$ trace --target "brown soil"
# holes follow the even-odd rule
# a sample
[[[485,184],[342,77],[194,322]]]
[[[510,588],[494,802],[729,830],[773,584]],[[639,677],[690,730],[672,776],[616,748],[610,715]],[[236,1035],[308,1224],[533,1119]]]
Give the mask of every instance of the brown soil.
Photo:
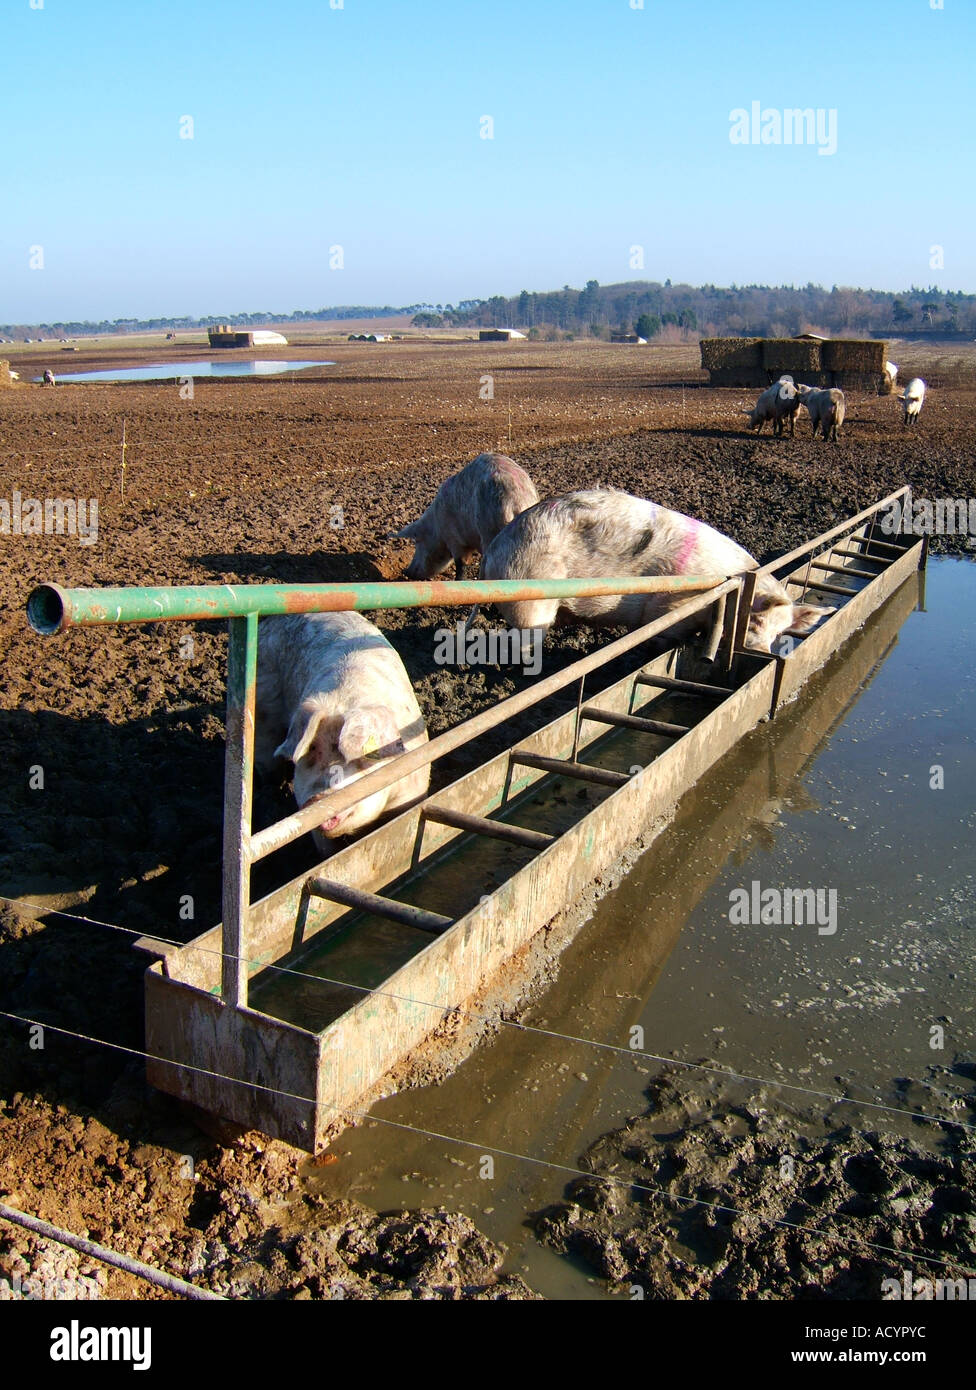
[[[98,541],[87,547],[71,536],[0,536],[0,895],[66,909],[132,930],[186,940],[219,919],[225,635],[220,624],[88,629],[42,640],[27,628],[23,606],[32,587],[43,580],[78,585],[387,579],[401,575],[410,548],[384,538],[425,506],[444,477],[483,449],[504,449],[526,466],[542,494],[602,481],[702,517],[764,556],[795,544],[908,481],[920,497],[972,495],[976,386],[969,357],[944,367],[915,434],[903,432],[896,400],[850,395],[842,443],[811,442],[805,418],[794,441],[749,437],[740,427],[749,392],[703,389],[696,348],[641,350],[598,345],[293,343],[284,355],[335,357],[339,366],[284,380],[199,381],[190,401],[173,384],[36,387],[5,392],[0,403],[0,497],[98,498]],[[145,1092],[137,1057],[57,1035],[57,1025],[135,1050],[142,1046],[142,958],[118,930],[0,904],[0,1008],[49,1024],[42,1050],[33,1050],[23,1026],[3,1025],[0,1039],[0,1198],[16,1193],[26,1209],[184,1274],[194,1266],[193,1241],[226,1243],[227,1222],[239,1221],[234,1259],[274,1226],[273,1203],[297,1177],[293,1155],[250,1138],[227,1147],[200,1139],[168,1099]],[[522,688],[522,675],[498,670],[446,671],[433,663],[433,629],[459,615],[446,610],[378,615],[413,677],[432,734]],[[163,350],[114,344],[64,356],[35,347],[15,354],[20,376],[160,360]],[[276,857],[255,879],[257,895],[314,862],[309,840]],[[261,1292],[322,1291],[337,1269],[330,1254],[302,1284],[300,1258]],[[549,639],[545,671],[563,664],[603,637],[569,626]],[[443,1285],[429,1268],[415,1286],[391,1265],[369,1295]],[[255,821],[260,825],[291,809],[284,787],[258,791]],[[932,349],[899,347],[901,375],[930,372]],[[468,765],[457,755],[434,768],[441,785]],[[109,1290],[144,1297],[144,1287],[112,1273]],[[196,1186],[178,1175],[182,1153],[195,1156]],[[197,344],[164,351],[182,362],[206,355]],[[325,1210],[314,1218],[324,1232],[348,1218]],[[252,1194],[230,1213],[225,1194],[236,1186]],[[492,1279],[471,1276],[464,1288],[495,1289]],[[494,399],[478,397],[485,375],[493,377]],[[180,917],[183,895],[193,897],[193,921]],[[127,432],[123,497],[121,460],[122,421]],[[360,1212],[358,1230],[376,1219]]]

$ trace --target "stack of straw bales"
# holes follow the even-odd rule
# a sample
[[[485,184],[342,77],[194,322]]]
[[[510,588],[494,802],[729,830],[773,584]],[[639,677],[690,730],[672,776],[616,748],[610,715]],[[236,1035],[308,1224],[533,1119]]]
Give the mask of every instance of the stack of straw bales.
[[[744,338],[701,339],[702,367],[709,371],[711,385],[763,387],[775,381],[786,372],[807,385],[876,392],[885,389],[885,363],[888,344],[879,340],[825,340],[802,338],[778,339]]]
[[[766,339],[762,343],[763,364],[770,381],[775,381],[782,373],[791,373],[797,381],[806,381],[808,375],[822,370],[820,342],[806,339]]]
[[[762,360],[763,339],[759,338],[732,337],[704,339],[700,343],[702,367],[710,372],[711,385],[739,385],[762,386],[766,384]]]
[[[885,365],[887,354],[887,344],[881,340],[838,340],[823,342],[823,367],[832,373],[834,385],[851,390],[882,391],[886,383]]]

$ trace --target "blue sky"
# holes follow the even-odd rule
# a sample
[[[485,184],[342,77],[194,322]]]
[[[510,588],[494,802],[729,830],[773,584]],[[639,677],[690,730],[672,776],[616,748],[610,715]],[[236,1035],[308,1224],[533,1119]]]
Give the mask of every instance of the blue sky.
[[[327,304],[450,303],[465,297],[632,279],[725,283],[824,283],[899,289],[913,284],[976,291],[976,182],[972,149],[976,6],[973,0],[824,1],[800,8],[738,0],[630,0],[345,0],[337,10],[326,0],[77,0],[0,1],[0,84],[6,121],[0,230],[0,322],[316,308]],[[837,152],[824,157],[815,145],[731,144],[730,112],[758,101],[763,110],[807,107],[837,112]],[[33,246],[43,246],[43,269],[28,268]],[[193,139],[178,138],[183,116],[193,117]],[[930,266],[931,246],[943,247],[944,269]],[[480,139],[483,115],[494,121],[494,139]],[[333,246],[342,246],[343,268],[329,269]],[[633,246],[643,247],[644,270],[630,265]]]

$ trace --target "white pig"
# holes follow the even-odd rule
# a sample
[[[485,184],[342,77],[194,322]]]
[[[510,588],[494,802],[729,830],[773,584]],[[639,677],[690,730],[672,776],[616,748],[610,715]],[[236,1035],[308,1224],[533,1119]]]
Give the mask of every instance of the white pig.
[[[904,410],[903,426],[916,426],[926,392],[926,384],[922,379],[916,378],[910,381],[905,388],[904,393],[897,398],[903,402]]]
[[[795,428],[795,419],[799,406],[796,388],[791,375],[784,374],[758,397],[755,408],[742,412],[749,417],[748,429],[756,429],[760,435],[767,419],[771,421],[774,436],[782,437],[785,426],[789,426],[790,436],[794,438]]]
[[[495,535],[517,515],[538,501],[538,494],[528,474],[509,457],[496,453],[483,453],[441,485],[434,499],[420,518],[397,531],[394,537],[414,540],[415,550],[405,576],[411,580],[429,579],[443,572],[453,557],[457,580],[464,579],[464,566],[473,560],[475,552],[483,553]]]
[[[839,428],[844,422],[846,410],[846,403],[843,391],[838,388],[821,389],[802,384],[796,388],[801,403],[807,410],[812,423],[812,437],[815,437],[819,427],[824,443],[829,439],[837,441]]]
[[[669,575],[735,576],[757,567],[756,559],[733,540],[700,521],[615,489],[596,489],[568,493],[545,500],[513,520],[494,540],[484,556],[482,570],[485,579],[539,579]],[[560,611],[590,623],[621,624],[634,628],[672,610],[693,594],[681,591],[673,593],[523,601],[497,605],[508,621],[525,632],[535,629],[548,630]],[[834,609],[793,603],[784,585],[770,576],[760,577],[745,639],[748,648],[768,652],[774,639],[784,632],[806,633]],[[708,620],[698,615],[672,634],[684,635]]]
[[[299,808],[327,792],[349,784],[388,760],[427,742],[426,728],[406,670],[393,647],[373,624],[356,612],[319,613],[262,618],[259,627],[255,762],[259,772],[270,773],[279,757],[294,763],[294,792]],[[428,790],[430,766],[421,768],[324,821],[312,834],[320,851],[326,853],[326,840],[361,830],[389,812],[419,799]]]

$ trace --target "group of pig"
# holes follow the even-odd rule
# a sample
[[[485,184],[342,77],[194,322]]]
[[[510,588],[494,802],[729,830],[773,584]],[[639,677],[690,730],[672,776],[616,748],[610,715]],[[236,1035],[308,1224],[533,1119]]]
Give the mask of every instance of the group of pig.
[[[446,481],[422,516],[394,534],[415,544],[407,578],[421,581],[444,573],[453,560],[457,579],[480,552],[482,579],[514,580],[697,575],[721,580],[757,567],[755,558],[730,538],[702,522],[626,492],[603,488],[572,491],[541,500],[525,470],[503,454],[484,453]],[[293,765],[294,795],[301,808],[428,740],[424,722],[408,676],[396,652],[379,630],[356,612],[267,617],[259,626],[256,749],[257,770],[270,773],[281,759]],[[497,605],[505,620],[524,634],[541,637],[561,613],[588,623],[636,627],[670,611],[688,597],[681,593],[521,600]],[[763,574],[757,584],[745,645],[765,653],[783,632],[806,633],[832,609],[794,603],[781,583]],[[313,835],[324,853],[326,840],[353,833],[424,796],[430,772],[425,765],[337,814],[327,814]],[[688,636],[700,619],[695,618],[674,636]]]
[[[749,428],[761,433],[765,422],[771,422],[773,435],[781,438],[788,427],[790,438],[795,437],[795,423],[800,406],[806,407],[812,426],[812,437],[816,437],[819,429],[823,440],[836,441],[847,411],[844,392],[840,388],[821,389],[795,383],[792,375],[784,374],[761,394],[753,408],[743,412],[748,416]],[[904,426],[916,426],[925,395],[926,383],[917,377],[911,381],[897,398],[904,404]]]

